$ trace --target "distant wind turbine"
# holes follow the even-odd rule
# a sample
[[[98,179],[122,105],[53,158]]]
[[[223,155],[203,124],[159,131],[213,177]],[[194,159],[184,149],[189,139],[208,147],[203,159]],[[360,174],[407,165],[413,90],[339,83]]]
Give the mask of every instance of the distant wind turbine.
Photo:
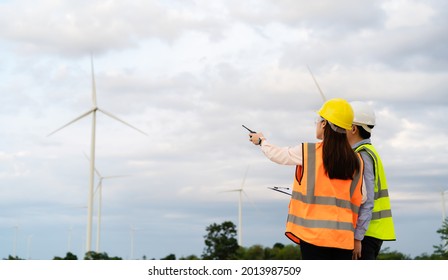
[[[99,178],[99,182],[98,184],[95,192],[98,192],[98,211],[97,215],[98,215],[97,229],[96,248],[96,252],[100,252],[100,238],[101,226],[102,206],[102,183],[103,179],[108,179],[115,178],[126,177],[126,175],[116,176],[102,176],[96,168],[95,169],[96,174]]]
[[[27,242],[27,259],[30,260],[31,258],[31,253],[32,239],[33,235],[28,235]]]
[[[73,227],[74,226],[70,226],[68,232],[68,241],[67,248],[68,248],[67,252],[71,252],[72,235]]]
[[[444,222],[446,218],[446,213],[445,194],[446,192],[447,194],[448,190],[444,190],[446,191],[441,191],[442,208],[442,222]]]
[[[17,252],[16,254],[17,248],[17,241],[18,237],[19,225],[17,224],[13,227],[14,229],[14,233],[13,250],[13,257],[17,257]]]
[[[49,134],[48,136],[50,136],[66,127],[75,122],[91,114],[92,114],[91,146],[90,157],[90,185],[88,199],[88,204],[86,244],[85,252],[91,251],[92,229],[93,206],[94,184],[95,153],[96,127],[96,116],[97,110],[108,116],[132,128],[145,135],[148,135],[142,131],[122,120],[112,114],[101,109],[97,105],[96,89],[94,71],[93,56],[91,55],[92,86],[92,87],[92,107],[90,110],[56,130]]]
[[[239,246],[243,246],[242,239],[242,233],[243,235],[242,226],[242,197],[243,193],[248,199],[247,193],[243,190],[245,183],[245,182],[249,168],[248,166],[247,168],[240,188],[229,190],[223,192],[238,192],[239,196],[238,207],[238,226],[237,230],[238,244]]]
[[[133,260],[134,258],[134,241],[135,231],[139,230],[139,229],[135,227],[132,224],[130,227],[130,260]]]

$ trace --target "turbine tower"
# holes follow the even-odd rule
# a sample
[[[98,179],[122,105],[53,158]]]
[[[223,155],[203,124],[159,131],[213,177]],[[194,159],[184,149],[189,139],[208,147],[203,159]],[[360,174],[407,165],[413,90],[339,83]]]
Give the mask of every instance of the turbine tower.
[[[91,251],[92,229],[93,207],[94,181],[95,157],[96,126],[96,115],[98,111],[132,128],[145,135],[147,135],[146,133],[122,120],[112,114],[101,109],[97,105],[96,89],[94,72],[93,55],[91,55],[92,86],[92,108],[88,111],[48,135],[50,136],[75,122],[91,114],[92,114],[91,142],[90,161],[90,170],[88,202],[87,226],[86,243],[86,252]]]
[[[243,189],[245,182],[246,178],[249,168],[248,166],[247,168],[240,188],[236,189],[229,190],[223,192],[238,192],[239,197],[238,206],[238,226],[237,230],[238,244],[240,246],[242,246],[242,232],[243,234],[242,227],[242,197],[243,193],[247,196],[246,192]]]
[[[140,230],[137,228],[133,226],[135,225],[130,225],[130,258],[128,259],[133,260],[134,258],[134,251],[135,235],[135,231]]]
[[[14,227],[13,225],[14,233],[13,248],[13,252],[12,256],[15,258],[17,258],[17,246],[18,236],[19,226],[17,223]]]
[[[445,197],[445,193],[448,193],[448,190],[444,190],[446,191],[441,191],[442,208],[442,222],[444,222],[446,218],[446,210]]]

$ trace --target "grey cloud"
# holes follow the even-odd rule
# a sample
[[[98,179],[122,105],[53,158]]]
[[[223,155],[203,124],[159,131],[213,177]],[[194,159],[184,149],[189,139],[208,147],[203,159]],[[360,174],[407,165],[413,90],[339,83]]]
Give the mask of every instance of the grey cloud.
[[[0,23],[3,27],[0,34],[6,39],[17,43],[20,53],[54,53],[71,56],[79,56],[88,53],[103,53],[112,50],[120,50],[137,47],[141,39],[160,39],[171,43],[188,30],[198,29],[210,34],[211,38],[219,38],[221,23],[215,20],[208,22],[198,19],[195,14],[184,13],[182,8],[177,9],[163,5],[157,1],[110,2],[94,1],[79,1],[75,3],[61,2],[59,6],[50,1],[39,5],[31,1],[19,1],[5,4],[0,7],[1,18]],[[22,5],[27,5],[24,9]]]

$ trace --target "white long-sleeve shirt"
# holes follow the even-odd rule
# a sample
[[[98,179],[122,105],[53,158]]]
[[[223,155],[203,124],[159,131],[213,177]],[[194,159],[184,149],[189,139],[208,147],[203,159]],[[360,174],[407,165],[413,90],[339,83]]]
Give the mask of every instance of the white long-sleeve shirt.
[[[272,161],[279,164],[284,165],[302,165],[302,148],[300,144],[294,147],[279,147],[274,145],[270,143],[266,139],[261,142],[261,148],[266,157]]]

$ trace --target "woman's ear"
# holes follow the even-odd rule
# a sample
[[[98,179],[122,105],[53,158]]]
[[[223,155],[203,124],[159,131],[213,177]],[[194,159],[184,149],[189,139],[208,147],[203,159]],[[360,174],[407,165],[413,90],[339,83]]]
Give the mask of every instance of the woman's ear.
[[[326,128],[325,127],[327,123],[327,120],[323,120],[322,123],[322,128]]]

